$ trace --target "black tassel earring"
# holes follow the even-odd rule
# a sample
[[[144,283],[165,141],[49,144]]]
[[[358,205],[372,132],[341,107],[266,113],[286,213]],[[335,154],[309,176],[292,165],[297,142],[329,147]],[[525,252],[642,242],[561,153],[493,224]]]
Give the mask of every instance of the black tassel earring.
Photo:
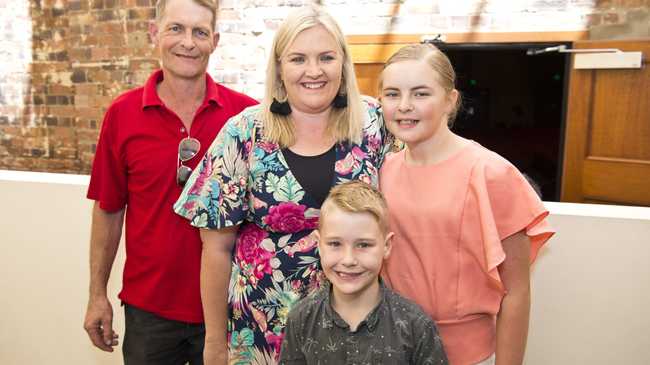
[[[283,115],[284,116],[288,116],[291,112],[291,108],[288,102],[289,101],[280,102],[275,98],[273,98],[273,100],[270,106],[270,111],[275,114]]]
[[[337,94],[334,99],[333,98],[332,105],[333,107],[341,109],[347,107],[348,105],[347,95],[345,94]]]

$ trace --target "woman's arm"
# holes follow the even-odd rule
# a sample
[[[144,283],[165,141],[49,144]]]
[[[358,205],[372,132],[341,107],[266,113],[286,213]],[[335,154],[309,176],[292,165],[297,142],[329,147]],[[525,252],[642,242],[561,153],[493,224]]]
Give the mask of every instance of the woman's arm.
[[[506,292],[501,304],[500,310],[497,316],[497,332],[496,365],[519,365],[523,363],[528,331],[530,306],[530,273],[529,268],[530,242],[528,237],[522,230],[503,240],[502,244],[506,257],[504,261],[498,268],[500,276],[505,288]]]
[[[200,286],[206,331],[204,354],[204,364],[209,365],[225,365],[228,361],[227,331],[228,313],[228,289],[231,272],[231,265],[232,259],[231,254],[239,225],[216,230],[201,229],[200,234],[203,244],[200,275]]]

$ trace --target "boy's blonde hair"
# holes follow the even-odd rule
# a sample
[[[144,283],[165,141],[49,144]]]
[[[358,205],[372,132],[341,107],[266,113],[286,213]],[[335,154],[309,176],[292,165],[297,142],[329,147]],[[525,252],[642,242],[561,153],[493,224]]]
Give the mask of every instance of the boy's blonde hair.
[[[212,16],[212,31],[216,30],[216,22],[218,10],[218,0],[191,0],[195,3],[207,9],[211,12]],[[163,17],[165,12],[166,6],[169,0],[157,0],[155,8],[155,19],[158,24]]]
[[[382,72],[382,76],[380,76],[379,87],[380,93],[383,86],[383,72],[389,65],[403,61],[413,60],[426,62],[436,74],[439,83],[448,94],[455,89],[456,78],[456,74],[448,57],[434,45],[428,44],[415,44],[404,46],[394,53],[385,63]],[[456,104],[449,116],[448,124],[452,124],[462,103],[460,94],[459,92]]]
[[[369,213],[374,217],[382,233],[386,235],[389,231],[388,216],[388,209],[386,201],[381,192],[374,187],[364,182],[358,180],[354,180],[333,187],[321,208],[321,218],[319,221],[319,230],[322,229],[322,217],[326,216],[332,205],[346,212],[353,213]]]
[[[282,147],[289,147],[295,143],[295,136],[293,126],[289,116],[280,115],[270,112],[270,106],[274,98],[281,102],[287,101],[287,93],[280,76],[280,65],[281,61],[298,34],[303,31],[319,25],[324,27],[333,37],[338,45],[342,59],[342,78],[338,95],[347,95],[347,108],[332,108],[328,125],[328,132],[339,142],[348,141],[360,144],[363,124],[361,98],[355,76],[353,64],[345,38],[339,26],[332,16],[317,5],[309,5],[291,12],[281,25],[275,34],[270,52],[266,73],[265,88],[265,94],[263,99],[260,118],[264,121],[264,129],[265,137],[270,141],[278,144]]]

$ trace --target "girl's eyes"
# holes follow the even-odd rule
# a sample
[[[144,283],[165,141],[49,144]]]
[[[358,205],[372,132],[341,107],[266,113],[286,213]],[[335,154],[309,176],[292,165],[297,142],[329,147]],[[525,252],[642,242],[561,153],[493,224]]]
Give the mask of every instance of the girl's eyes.
[[[415,91],[414,96],[419,97],[425,97],[430,96],[430,93],[426,92],[416,92]]]
[[[181,29],[182,28],[178,25],[171,25],[173,26],[169,27],[169,30],[173,32],[179,32]]]
[[[389,98],[397,97],[398,95],[398,93],[394,92],[385,92],[383,95],[384,97]]]
[[[336,241],[328,241],[326,244],[331,247],[338,247],[340,246],[340,242]]]

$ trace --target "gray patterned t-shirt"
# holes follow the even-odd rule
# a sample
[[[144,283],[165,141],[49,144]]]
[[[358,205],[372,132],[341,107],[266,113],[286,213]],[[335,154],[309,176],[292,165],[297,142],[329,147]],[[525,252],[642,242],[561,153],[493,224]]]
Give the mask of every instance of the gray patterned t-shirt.
[[[330,300],[330,287],[326,284],[318,291],[299,302],[289,313],[280,358],[280,365],[312,364],[325,365],[349,365],[432,364],[449,364],[435,324],[418,305],[404,298],[381,284],[382,297],[380,302],[359,325],[356,331],[352,332],[348,324],[333,310]]]

